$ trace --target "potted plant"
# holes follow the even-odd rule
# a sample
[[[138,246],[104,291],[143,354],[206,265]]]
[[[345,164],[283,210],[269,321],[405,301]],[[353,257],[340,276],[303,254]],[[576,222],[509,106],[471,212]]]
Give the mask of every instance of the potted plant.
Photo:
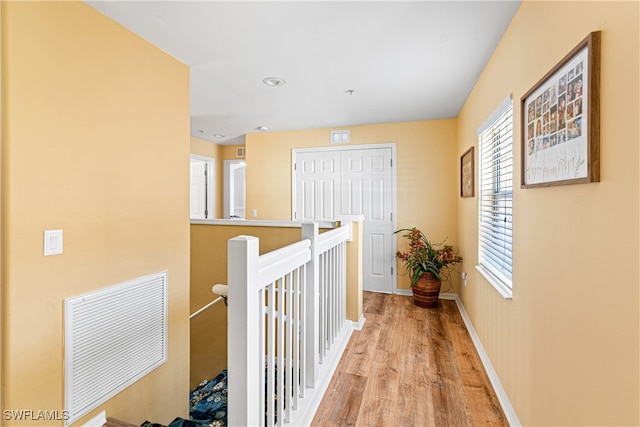
[[[403,262],[406,270],[410,276],[415,305],[422,307],[433,307],[437,306],[442,281],[451,281],[451,274],[455,269],[456,264],[460,263],[463,259],[453,250],[452,246],[441,243],[433,244],[418,228],[414,227],[409,229],[401,229],[394,232],[408,232],[402,236],[409,239],[409,248],[407,252],[398,251],[395,256]]]

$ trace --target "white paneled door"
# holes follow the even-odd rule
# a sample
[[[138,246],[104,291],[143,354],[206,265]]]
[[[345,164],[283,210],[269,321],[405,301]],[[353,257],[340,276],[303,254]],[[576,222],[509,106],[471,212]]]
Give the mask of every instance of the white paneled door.
[[[207,218],[207,163],[203,161],[197,161],[191,160],[190,167],[190,219],[203,219]]]
[[[295,152],[295,219],[304,221],[333,220],[337,214],[350,215],[363,214],[365,219],[363,230],[363,286],[365,290],[390,293],[394,291],[394,273],[392,269],[394,265],[393,224],[393,184],[394,180],[391,147]]]
[[[214,190],[214,175],[215,177],[214,163],[215,159],[192,154],[190,160],[190,219],[209,219],[215,217]]]
[[[393,292],[393,275],[392,270],[394,258],[393,250],[392,187],[392,160],[390,147],[383,149],[367,149],[343,151],[341,159],[342,176],[341,185],[341,208],[343,214],[363,214],[365,218],[363,234],[363,286],[365,290],[381,292]]]
[[[339,212],[336,208],[336,195],[339,190],[340,170],[340,152],[336,151],[323,152],[301,153],[296,156],[295,177],[297,207],[294,215],[296,220],[303,221],[332,221]]]

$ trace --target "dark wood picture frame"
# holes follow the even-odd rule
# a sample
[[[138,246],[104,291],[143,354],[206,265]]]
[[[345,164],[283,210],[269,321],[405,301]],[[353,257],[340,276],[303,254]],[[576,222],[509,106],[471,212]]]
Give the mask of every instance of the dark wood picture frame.
[[[531,188],[594,182],[600,181],[600,67],[601,35],[599,31],[591,33],[583,40],[525,94],[521,97],[521,188]]]
[[[475,181],[474,154],[474,147],[472,146],[460,157],[460,196],[464,198],[469,197],[474,197]]]

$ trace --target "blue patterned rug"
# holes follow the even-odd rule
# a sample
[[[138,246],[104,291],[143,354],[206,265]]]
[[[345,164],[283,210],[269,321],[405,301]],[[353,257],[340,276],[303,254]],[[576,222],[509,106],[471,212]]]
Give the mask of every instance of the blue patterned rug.
[[[167,426],[146,421],[140,427],[202,427],[206,426],[217,427],[224,427],[227,423],[227,371],[224,370],[211,381],[207,380],[202,381],[190,394],[189,420],[181,418],[176,418]]]
[[[191,420],[216,427],[224,427],[227,423],[227,371],[225,369],[211,381],[203,380],[190,394],[190,416]]]

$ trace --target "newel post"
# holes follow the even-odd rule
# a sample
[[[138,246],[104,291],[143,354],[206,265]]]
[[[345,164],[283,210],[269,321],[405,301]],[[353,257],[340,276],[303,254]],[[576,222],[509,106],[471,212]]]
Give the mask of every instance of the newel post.
[[[260,426],[260,382],[265,374],[260,369],[260,353],[258,329],[260,322],[260,311],[258,293],[258,273],[259,239],[251,236],[238,236],[228,241],[228,358],[228,426]]]
[[[311,242],[310,248],[311,252],[311,259],[306,268],[306,289],[304,305],[305,320],[306,350],[305,354],[306,370],[306,387],[315,388],[319,361],[319,287],[319,272],[318,267],[319,261],[319,257],[317,249],[317,240],[319,233],[319,227],[317,223],[307,223],[302,225],[302,239],[309,239]]]

